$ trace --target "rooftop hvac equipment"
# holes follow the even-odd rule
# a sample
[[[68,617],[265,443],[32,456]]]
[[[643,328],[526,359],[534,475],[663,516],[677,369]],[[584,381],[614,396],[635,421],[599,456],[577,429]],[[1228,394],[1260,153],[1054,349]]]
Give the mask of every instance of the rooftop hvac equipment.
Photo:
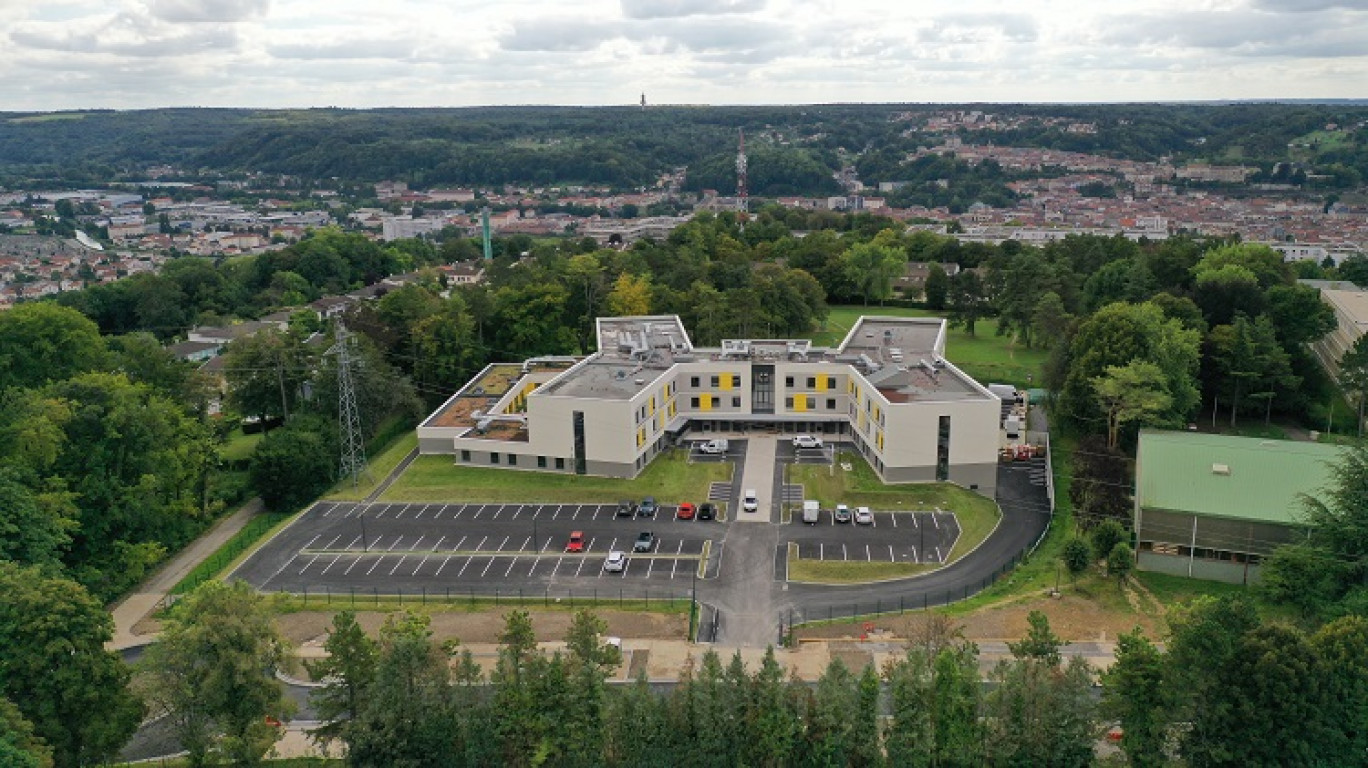
[[[789,359],[799,358],[806,361],[811,345],[810,341],[804,340],[786,341],[786,348]]]
[[[722,342],[722,351],[721,356],[725,358],[733,356],[742,357],[749,357],[750,353],[750,342],[747,340],[725,339]]]
[[[635,346],[632,336],[628,331],[618,331],[618,351],[623,354],[632,352]]]
[[[858,362],[862,369],[867,373],[871,373],[878,370],[881,366],[871,359],[867,354],[861,353],[858,357]]]
[[[924,358],[919,360],[919,365],[924,369],[930,374],[934,376],[937,372],[936,368],[929,362]]]
[[[1212,473],[1217,475],[1228,476],[1232,473],[1229,465],[1225,464],[1213,463],[1211,469]]]
[[[477,432],[482,433],[486,432],[492,424],[494,420],[487,417],[479,419],[476,423],[475,428]]]
[[[893,338],[893,333],[891,329],[885,329],[883,333],[883,337],[885,345],[891,345]]]

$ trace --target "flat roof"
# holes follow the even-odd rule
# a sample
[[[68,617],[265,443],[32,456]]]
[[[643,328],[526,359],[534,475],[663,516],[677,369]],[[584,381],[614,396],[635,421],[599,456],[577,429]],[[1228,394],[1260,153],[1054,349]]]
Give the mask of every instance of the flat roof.
[[[1321,293],[1324,300],[1343,312],[1356,325],[1362,327],[1368,324],[1368,292],[1357,290],[1322,290]]]
[[[1317,495],[1331,480],[1330,464],[1341,455],[1340,447],[1318,443],[1203,434],[1187,432],[1142,430],[1139,439],[1136,494],[1142,508],[1194,513],[1233,519],[1285,524],[1300,523],[1303,494]]]

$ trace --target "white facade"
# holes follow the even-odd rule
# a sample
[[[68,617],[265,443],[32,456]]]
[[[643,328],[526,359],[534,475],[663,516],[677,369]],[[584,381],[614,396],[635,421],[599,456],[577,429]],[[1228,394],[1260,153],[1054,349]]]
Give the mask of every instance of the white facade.
[[[991,495],[995,486],[1001,400],[944,359],[945,322],[939,319],[863,317],[837,348],[812,348],[806,340],[726,340],[720,348],[694,348],[677,316],[601,318],[598,322],[599,352],[586,358],[535,359],[523,364],[490,365],[417,428],[421,453],[454,455],[459,463],[625,477],[635,476],[655,455],[688,434],[764,430],[825,435],[829,442],[846,442],[861,452],[880,476],[889,482],[949,480]]]

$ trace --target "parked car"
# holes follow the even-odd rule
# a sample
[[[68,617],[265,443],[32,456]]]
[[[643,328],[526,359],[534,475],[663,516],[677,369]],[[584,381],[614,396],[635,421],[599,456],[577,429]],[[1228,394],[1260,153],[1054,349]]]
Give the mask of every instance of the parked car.
[[[698,508],[697,517],[698,520],[711,520],[715,519],[716,513],[716,506],[711,503],[704,503]]]
[[[714,439],[697,444],[697,450],[701,453],[713,455],[717,455],[726,454],[729,448],[729,441],[725,439]]]
[[[678,505],[676,512],[676,518],[683,520],[691,520],[695,518],[696,509],[692,503],[685,502]]]
[[[627,556],[625,552],[619,551],[610,551],[606,557],[603,567],[604,572],[619,573],[624,571],[627,563]]]
[[[637,511],[637,506],[635,502],[630,500],[620,500],[616,512],[616,516],[634,516]]]
[[[854,514],[854,523],[861,525],[872,525],[875,521],[872,513],[868,507],[858,507]]]
[[[656,539],[652,531],[643,531],[638,536],[633,545],[633,551],[641,553],[650,552],[655,547]]]
[[[742,502],[742,509],[746,512],[754,512],[758,511],[758,497],[755,489],[745,489]]]
[[[658,510],[658,506],[654,497],[649,496],[644,498],[638,508],[636,513],[638,517],[648,517],[653,518]]]
[[[851,522],[851,512],[847,505],[843,504],[837,504],[833,513],[834,521],[843,524]]]
[[[794,436],[792,443],[795,449],[819,449],[823,447],[823,441],[819,438],[811,435],[802,434]]]
[[[570,535],[569,539],[565,548],[565,552],[576,553],[584,552],[585,544],[584,535],[582,531],[573,531]]]

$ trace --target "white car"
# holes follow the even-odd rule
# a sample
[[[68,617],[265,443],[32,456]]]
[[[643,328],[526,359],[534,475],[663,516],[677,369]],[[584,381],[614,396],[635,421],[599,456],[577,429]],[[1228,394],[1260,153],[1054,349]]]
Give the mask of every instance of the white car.
[[[607,556],[603,566],[603,571],[611,573],[619,573],[624,571],[627,563],[627,556],[625,552],[621,551],[610,551]]]
[[[756,490],[752,489],[745,489],[742,502],[742,509],[746,512],[754,512],[758,511],[758,498]]]
[[[729,441],[725,439],[716,439],[697,444],[697,449],[700,453],[712,455],[718,455],[727,454],[729,447]]]
[[[820,438],[810,435],[803,434],[794,436],[792,442],[795,449],[819,449],[823,448],[823,442]]]
[[[870,508],[861,506],[857,508],[854,514],[854,522],[859,525],[872,525],[874,522],[874,518]]]

